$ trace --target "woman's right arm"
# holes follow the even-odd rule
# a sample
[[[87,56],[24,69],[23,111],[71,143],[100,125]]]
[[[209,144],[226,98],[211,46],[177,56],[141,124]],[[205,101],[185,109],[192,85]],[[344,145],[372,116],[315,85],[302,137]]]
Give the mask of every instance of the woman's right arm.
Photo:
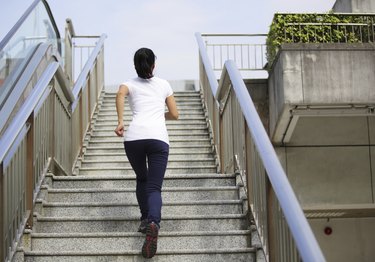
[[[169,111],[165,113],[165,119],[168,120],[177,120],[179,116],[178,110],[176,104],[175,99],[173,95],[171,95],[166,98],[166,103],[168,110]]]
[[[121,137],[124,136],[124,132],[125,132],[123,120],[124,102],[125,96],[127,96],[129,92],[129,90],[127,86],[122,84],[122,85],[119,86],[119,89],[116,96],[116,106],[118,121],[118,125],[115,130],[116,135]]]

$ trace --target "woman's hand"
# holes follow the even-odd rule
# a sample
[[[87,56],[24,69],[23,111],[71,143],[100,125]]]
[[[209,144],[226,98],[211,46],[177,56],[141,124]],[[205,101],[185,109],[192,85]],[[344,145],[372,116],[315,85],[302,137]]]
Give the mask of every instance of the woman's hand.
[[[115,132],[117,136],[122,137],[123,137],[125,132],[124,125],[121,123],[119,123],[117,127],[114,131]]]

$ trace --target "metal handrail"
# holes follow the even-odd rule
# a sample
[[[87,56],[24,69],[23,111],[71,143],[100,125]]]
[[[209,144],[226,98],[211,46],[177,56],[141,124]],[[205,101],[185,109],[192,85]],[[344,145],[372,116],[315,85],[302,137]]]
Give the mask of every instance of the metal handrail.
[[[103,48],[106,35],[103,34],[87,62],[72,90],[70,88],[60,70],[58,70],[61,63],[59,61],[59,55],[57,54],[51,55],[54,56],[57,62],[51,63],[46,70],[43,75],[47,74],[53,76],[56,74],[66,99],[71,102],[72,111],[76,107],[78,100],[79,93],[85,88],[85,82],[90,71],[101,49]],[[39,101],[32,94],[23,105],[20,111],[24,112],[24,113],[16,115],[20,118],[15,118],[7,129],[3,136],[0,139],[0,163],[4,158],[8,150],[12,145],[26,120],[21,117],[30,115],[25,112],[31,111],[31,107],[36,106],[35,101]],[[30,66],[36,66],[44,56],[48,49],[47,43],[40,46],[40,51],[36,55],[29,63]],[[38,95],[39,91],[43,93],[45,91],[37,89],[32,93]],[[51,78],[47,81],[44,81],[46,87]],[[47,78],[43,77],[40,79],[44,80]],[[39,81],[37,87],[39,86]]]
[[[20,191],[18,195],[14,194],[10,197],[20,198],[19,205],[9,206],[13,210],[0,216],[0,259],[11,260],[16,251],[16,244],[26,224],[31,227],[33,223],[32,217],[33,207],[43,179],[48,170],[68,175],[72,174],[75,163],[82,149],[82,143],[85,134],[90,125],[90,119],[97,105],[97,101],[104,84],[103,79],[103,69],[104,54],[102,50],[96,53],[98,57],[89,63],[91,66],[85,74],[88,79],[84,84],[76,87],[77,97],[74,96],[60,62],[60,56],[54,48],[44,47],[48,44],[42,44],[39,52],[30,61],[30,67],[27,71],[22,73],[26,75],[19,84],[24,86],[18,90],[24,90],[28,85],[30,72],[34,72],[34,78],[41,70],[42,74],[36,79],[38,80],[19,109],[10,121],[0,139],[0,191],[5,192],[0,198],[1,206],[10,199],[9,187],[4,182],[4,177],[14,185],[13,179],[25,186],[27,192]],[[47,64],[40,65],[37,61],[42,57],[46,57]],[[77,110],[70,110],[73,104],[83,105]],[[54,130],[45,129],[46,124],[52,122]],[[21,208],[21,216],[14,214],[14,210]],[[19,166],[26,171],[14,170],[14,166]],[[55,119],[60,122],[68,124],[59,127]],[[92,76],[96,84],[88,84]],[[54,132],[53,134],[41,135],[47,133]],[[15,230],[19,233],[14,235]],[[103,44],[99,45],[103,48]]]
[[[218,87],[218,82],[217,82],[215,74],[212,68],[213,68],[211,64],[210,60],[206,51],[204,42],[203,41],[202,36],[199,32],[195,33],[195,34],[201,56],[202,62],[206,70],[208,78],[212,92],[213,95],[215,95],[217,91]]]
[[[246,120],[248,129],[249,129],[264,166],[269,179],[272,185],[296,244],[303,261],[323,262],[325,259],[300,206],[292,188],[281,165],[279,160],[261,121],[241,76],[236,66],[234,61],[229,60],[224,63],[224,70],[221,75],[220,84],[217,89],[215,84],[211,89],[216,91],[213,95],[217,103],[221,108],[226,105],[220,104],[220,97],[225,97],[228,91],[224,90],[224,86],[228,81],[227,77],[229,76],[231,84],[239,101],[242,112]],[[213,72],[212,68],[206,66],[208,57],[206,49],[199,33],[195,33],[198,43],[202,61],[204,63],[206,72],[209,79]],[[211,81],[208,82],[211,86]]]
[[[312,231],[290,184],[267,134],[257,112],[253,102],[238,70],[235,65],[234,61],[229,60],[225,62],[224,69],[228,74],[245,118],[249,129],[265,168],[270,181],[283,211],[285,217],[296,243],[298,249],[303,261],[325,261],[323,254]]]
[[[222,71],[225,60],[234,60],[236,63],[240,71],[245,74],[252,72],[258,71],[257,74],[262,71],[264,71],[264,67],[266,63],[266,34],[202,34],[203,42],[204,40],[206,50],[212,64],[212,67],[217,77],[219,77],[217,73]]]
[[[34,88],[32,93],[27,99],[20,109],[15,118],[14,118],[4,134],[0,139],[0,163],[3,161],[8,151],[12,146],[18,135],[21,131],[29,116],[34,109],[34,108],[38,103],[40,99],[43,95],[45,91],[48,87],[48,84],[51,80],[55,74],[59,66],[59,62],[52,62],[47,68]]]
[[[80,92],[84,89],[86,80],[89,73],[99,53],[102,49],[104,45],[104,42],[107,37],[107,35],[106,34],[102,34],[96,46],[92,52],[85,65],[83,69],[78,77],[76,82],[75,83],[72,90],[73,96],[75,101],[72,106],[73,111],[77,104],[77,96],[78,98]]]

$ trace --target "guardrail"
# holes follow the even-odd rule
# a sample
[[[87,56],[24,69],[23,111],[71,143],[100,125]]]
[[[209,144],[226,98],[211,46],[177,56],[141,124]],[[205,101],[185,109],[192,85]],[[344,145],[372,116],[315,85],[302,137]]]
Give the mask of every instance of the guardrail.
[[[24,62],[24,66],[16,68],[17,78],[12,79],[12,88],[8,89],[0,110],[1,121],[0,130],[0,222],[0,261],[11,261],[24,228],[33,226],[33,207],[42,182],[46,173],[50,171],[56,174],[72,175],[75,167],[75,163],[82,152],[84,137],[86,132],[90,127],[91,119],[97,105],[99,96],[104,86],[104,42],[106,35],[96,36],[97,42],[72,88],[69,74],[64,72],[59,51],[55,44],[48,41],[38,43],[34,50]],[[22,27],[22,23],[28,21],[24,15],[8,36],[19,37],[13,32]],[[43,0],[34,2],[27,12],[31,12],[47,3]],[[1,46],[7,48],[15,41],[8,37],[1,43],[7,43]],[[51,23],[55,23],[50,15]]]
[[[266,63],[266,34],[201,34],[202,37],[205,43],[206,50],[209,57],[214,71],[222,71],[225,60],[234,60],[239,70],[243,71],[256,70],[263,70]]]
[[[252,100],[234,61],[225,62],[219,85],[213,79],[213,70],[206,51],[201,35],[196,33],[200,56],[200,80],[205,106],[208,112],[209,122],[214,135],[215,144],[220,160],[222,171],[233,172],[236,168],[245,176],[248,183],[248,197],[251,209],[267,258],[271,253],[272,261],[281,261],[296,262],[301,260],[319,262],[326,261],[293,191],[267,134],[259,117]]]
[[[283,43],[366,43],[375,41],[375,14],[345,13],[308,14],[295,14],[291,13],[285,14],[279,13],[274,16],[267,39],[267,58],[270,68],[279,48]]]
[[[12,258],[19,238],[22,234],[24,227],[32,227],[32,220],[33,206],[42,181],[48,169],[57,174],[71,175],[74,169],[76,160],[81,153],[85,133],[90,127],[90,122],[98,101],[101,91],[104,87],[104,62],[103,43],[105,36],[103,35],[86,65],[87,70],[82,72],[80,78],[85,80],[76,83],[72,92],[61,66],[58,56],[52,55],[55,61],[48,64],[27,98],[10,122],[0,140],[0,191],[4,193],[0,197],[2,213],[0,217],[0,236],[1,240],[0,259],[6,261]],[[25,88],[35,75],[30,76],[30,80],[24,82]],[[41,67],[33,69],[37,71],[42,69]]]

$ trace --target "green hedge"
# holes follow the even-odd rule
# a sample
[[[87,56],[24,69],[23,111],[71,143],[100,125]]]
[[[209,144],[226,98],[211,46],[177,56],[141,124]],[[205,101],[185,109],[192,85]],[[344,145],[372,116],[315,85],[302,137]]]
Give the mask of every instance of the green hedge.
[[[271,66],[279,48],[284,43],[348,43],[369,42],[373,42],[373,22],[375,16],[367,15],[349,15],[328,13],[326,14],[275,14],[266,40],[267,48],[267,58],[269,67]],[[303,25],[307,23],[310,25]]]

